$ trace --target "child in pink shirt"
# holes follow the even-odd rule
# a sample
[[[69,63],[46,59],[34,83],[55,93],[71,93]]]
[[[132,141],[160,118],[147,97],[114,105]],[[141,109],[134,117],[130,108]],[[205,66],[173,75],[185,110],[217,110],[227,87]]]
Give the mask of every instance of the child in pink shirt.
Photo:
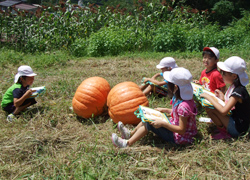
[[[122,138],[118,137],[114,132],[112,135],[112,141],[114,145],[120,148],[124,148],[133,144],[144,136],[150,131],[155,133],[167,142],[170,142],[178,144],[183,144],[192,143],[194,139],[192,138],[197,134],[197,130],[195,117],[197,113],[196,105],[193,100],[193,89],[191,85],[192,77],[191,73],[187,69],[183,68],[175,68],[170,71],[164,72],[164,79],[168,81],[168,85],[169,89],[174,95],[172,102],[172,109],[164,108],[155,108],[162,112],[171,114],[170,123],[157,119],[153,119],[154,121],[150,123],[147,122],[145,123],[140,122],[134,130],[130,131],[124,126],[122,122],[118,122],[118,128],[122,135]]]

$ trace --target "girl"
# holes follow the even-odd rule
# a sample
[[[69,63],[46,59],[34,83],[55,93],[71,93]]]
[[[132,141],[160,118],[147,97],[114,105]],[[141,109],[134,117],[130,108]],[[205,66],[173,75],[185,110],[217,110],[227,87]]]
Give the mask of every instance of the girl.
[[[15,116],[29,106],[35,104],[36,102],[34,98],[29,99],[33,92],[35,92],[28,88],[33,84],[34,78],[37,74],[35,74],[30,66],[21,66],[18,68],[18,72],[15,76],[15,82],[5,93],[2,99],[1,105],[4,111],[5,111],[10,114],[6,117],[8,122],[12,122],[15,118]]]
[[[250,119],[250,98],[248,93],[245,87],[249,82],[248,76],[245,71],[246,69],[246,64],[244,60],[236,56],[228,58],[225,62],[218,62],[218,66],[222,75],[224,82],[230,84],[230,85],[225,95],[219,90],[215,90],[216,96],[225,101],[225,106],[220,105],[216,100],[209,95],[205,93],[201,94],[201,97],[203,97],[210,101],[214,105],[215,109],[208,111],[208,115],[217,126],[221,133],[212,136],[213,139],[223,139],[233,137],[237,137],[244,134],[248,131],[249,127]],[[230,116],[227,115],[230,110],[232,110],[232,115]]]
[[[155,74],[152,78],[143,78],[143,82],[144,84],[140,86],[141,89],[146,96],[152,92],[158,95],[158,97],[163,97],[167,96],[168,92],[167,89],[168,89],[166,80],[162,81],[158,81],[157,78],[164,75],[162,74],[166,71],[170,71],[174,68],[178,67],[174,58],[170,57],[164,57],[160,62],[156,67],[156,68],[161,70],[163,72]]]
[[[192,77],[191,73],[185,68],[175,68],[172,70],[164,73],[164,77],[168,82],[168,86],[170,90],[174,95],[172,102],[172,109],[164,108],[157,108],[159,111],[171,114],[170,120],[171,124],[161,120],[157,119],[153,119],[154,121],[150,123],[147,122],[145,123],[140,122],[134,130],[130,132],[120,121],[118,124],[118,130],[122,133],[122,138],[118,137],[114,132],[112,135],[112,141],[115,146],[122,148],[130,146],[147,134],[150,130],[162,138],[166,141],[178,144],[184,144],[193,142],[193,137],[196,135],[197,131],[195,116],[197,114],[197,110],[195,104],[193,100],[193,90],[191,85]]]

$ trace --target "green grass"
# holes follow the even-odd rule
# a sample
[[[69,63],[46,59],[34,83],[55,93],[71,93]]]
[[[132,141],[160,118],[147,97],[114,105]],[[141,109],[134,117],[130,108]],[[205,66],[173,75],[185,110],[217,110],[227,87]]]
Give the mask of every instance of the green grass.
[[[37,74],[33,87],[45,85],[47,89],[46,95],[36,98],[38,102],[31,111],[23,113],[15,123],[7,123],[5,113],[0,109],[0,179],[162,179],[250,179],[250,145],[248,136],[237,139],[214,141],[209,136],[214,126],[197,122],[199,132],[193,145],[187,146],[180,146],[167,144],[151,133],[129,148],[123,149],[118,149],[113,146],[110,137],[113,132],[118,132],[116,126],[109,118],[107,114],[95,118],[87,119],[78,118],[70,108],[72,99],[77,88],[84,79],[94,76],[99,76],[104,78],[110,83],[111,87],[121,82],[132,81],[139,85],[143,76],[149,77],[158,72],[155,66],[159,63],[160,59],[165,56],[171,56],[175,58],[178,65],[189,69],[195,78],[198,79],[203,68],[201,60],[201,52],[185,53],[159,53],[127,54],[118,57],[84,58],[73,58],[61,52],[31,55],[5,50],[0,51],[0,77],[1,81],[0,98],[7,89],[13,82],[18,66],[28,63]],[[149,97],[150,107],[170,107],[168,98],[160,98]],[[247,51],[233,52],[226,50],[221,50],[221,59],[223,60],[232,55],[240,55],[249,63],[249,57]],[[129,128],[134,128],[130,124]]]

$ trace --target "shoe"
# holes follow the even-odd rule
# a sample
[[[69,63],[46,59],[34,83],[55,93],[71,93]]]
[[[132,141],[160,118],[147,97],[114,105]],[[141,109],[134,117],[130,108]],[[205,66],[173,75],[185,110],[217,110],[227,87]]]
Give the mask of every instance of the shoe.
[[[117,126],[119,131],[121,132],[122,138],[123,139],[129,139],[130,137],[130,132],[124,125],[121,121],[119,121]]]
[[[7,117],[7,121],[11,123],[12,123],[16,118],[14,114],[9,114]]]
[[[227,139],[231,138],[231,137],[230,133],[229,135],[225,127],[221,128],[218,127],[219,133],[218,133],[214,135],[212,135],[212,139],[216,140],[223,139]]]
[[[120,148],[124,148],[127,147],[127,140],[121,138],[116,135],[118,134],[113,133],[112,136],[112,142],[114,145],[115,146]]]

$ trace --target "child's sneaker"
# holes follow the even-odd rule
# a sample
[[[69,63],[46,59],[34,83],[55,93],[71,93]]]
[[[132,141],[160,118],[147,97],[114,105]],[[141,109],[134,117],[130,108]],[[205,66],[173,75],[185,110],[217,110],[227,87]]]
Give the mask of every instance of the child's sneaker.
[[[129,139],[130,137],[130,132],[124,125],[121,121],[119,121],[117,126],[119,131],[120,131],[123,139]]]
[[[7,121],[11,123],[12,123],[16,118],[14,114],[9,114],[7,117]]]
[[[231,137],[230,133],[229,135],[225,127],[221,128],[217,127],[217,128],[219,131],[220,132],[214,135],[212,135],[212,139],[216,140],[223,139],[227,139],[231,138]]]
[[[116,135],[118,134],[113,133],[112,136],[112,141],[114,145],[115,146],[120,148],[124,148],[127,147],[127,140],[121,138]]]

